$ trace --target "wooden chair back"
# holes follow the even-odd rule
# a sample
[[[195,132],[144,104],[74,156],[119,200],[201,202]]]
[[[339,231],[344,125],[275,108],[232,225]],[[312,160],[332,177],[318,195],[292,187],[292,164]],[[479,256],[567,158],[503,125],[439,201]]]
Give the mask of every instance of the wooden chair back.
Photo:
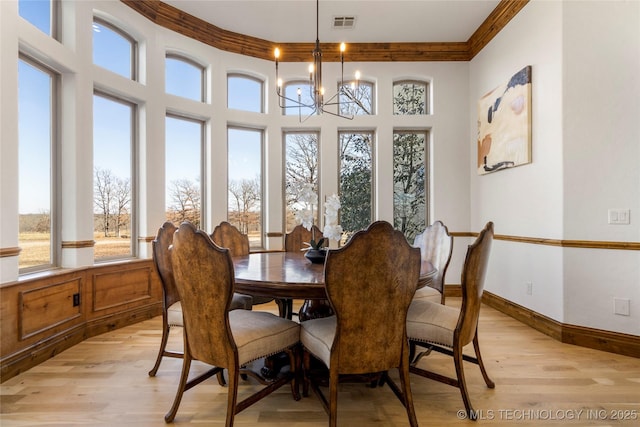
[[[440,221],[436,221],[415,237],[414,242],[414,246],[420,248],[422,259],[429,261],[437,269],[437,273],[433,278],[430,285],[444,295],[444,278],[451,259],[453,247],[453,236],[450,235],[446,226]]]
[[[462,346],[471,342],[476,334],[477,327],[486,274],[494,233],[494,226],[492,222],[488,222],[473,244],[469,245],[466,256],[461,277],[462,300],[460,316],[454,334],[454,342],[459,341]]]
[[[285,235],[285,252],[296,252],[309,247],[304,243],[309,243],[313,237],[316,242],[323,238],[323,234],[317,226],[314,224],[312,230],[308,230],[299,223],[291,232]]]
[[[415,292],[420,271],[421,261],[419,248],[411,247],[402,233],[393,229],[392,225],[384,221],[373,222],[369,227],[354,234],[346,245],[339,249],[329,251],[325,266],[325,285],[330,302],[336,314],[337,328],[331,352],[330,370],[337,369],[337,374],[382,372],[400,366],[403,352],[407,350],[406,331],[406,314]]]
[[[176,284],[181,295],[186,337],[185,342],[192,357],[205,363],[221,367],[232,366],[237,349],[232,335],[227,314],[232,300],[234,285],[234,272],[229,250],[215,245],[208,234],[201,230],[196,230],[192,223],[184,222],[180,226],[174,236],[171,256]]]
[[[250,246],[248,236],[242,233],[234,226],[226,221],[224,221],[215,227],[211,237],[214,243],[221,247],[230,249],[231,257],[248,255],[250,251]]]
[[[158,231],[156,238],[152,242],[152,257],[158,273],[160,277],[163,290],[164,305],[163,309],[165,310],[176,302],[181,300],[176,286],[174,277],[169,249],[173,242],[174,234],[176,230],[176,226],[170,221],[166,221]]]

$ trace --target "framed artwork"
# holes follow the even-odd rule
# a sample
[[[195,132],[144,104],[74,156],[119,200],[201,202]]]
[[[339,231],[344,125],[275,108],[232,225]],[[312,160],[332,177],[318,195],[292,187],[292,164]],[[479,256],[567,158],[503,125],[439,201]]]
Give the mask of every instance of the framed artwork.
[[[496,88],[481,98],[478,103],[477,173],[482,175],[525,164],[531,163],[531,66],[527,66],[511,77],[508,82]]]

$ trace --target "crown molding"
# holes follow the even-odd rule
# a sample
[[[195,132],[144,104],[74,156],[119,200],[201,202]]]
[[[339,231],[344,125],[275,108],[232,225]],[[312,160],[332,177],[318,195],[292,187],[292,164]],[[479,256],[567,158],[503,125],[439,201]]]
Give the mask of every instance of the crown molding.
[[[273,59],[272,53],[277,46],[282,50],[280,62],[307,62],[314,47],[314,43],[279,43],[225,30],[158,0],[120,0],[125,4],[154,23],[168,29],[221,50],[267,60]],[[411,62],[434,61],[469,61],[488,44],[530,0],[502,0],[466,42],[372,43],[349,43],[349,60],[353,62]],[[338,44],[321,43],[324,62],[338,62],[340,58]]]

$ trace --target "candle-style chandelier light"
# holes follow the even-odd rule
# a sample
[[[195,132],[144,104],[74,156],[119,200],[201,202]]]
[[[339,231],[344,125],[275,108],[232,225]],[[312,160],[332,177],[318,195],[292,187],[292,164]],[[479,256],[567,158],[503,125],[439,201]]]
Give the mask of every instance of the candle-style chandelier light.
[[[346,49],[345,43],[340,44],[341,79],[338,91],[325,102],[325,89],[322,83],[322,53],[319,40],[319,0],[316,0],[316,38],[315,47],[312,52],[313,63],[309,65],[309,98],[303,99],[302,88],[297,88],[297,99],[288,97],[283,88],[283,83],[278,74],[278,63],[280,55],[280,49],[276,47],[274,52],[277,84],[276,91],[279,98],[279,108],[298,108],[300,122],[305,120],[312,115],[325,113],[348,119],[353,119],[353,114],[343,114],[341,105],[355,104],[367,114],[371,114],[360,100],[360,71],[355,71],[355,80],[349,84],[345,84],[344,77],[344,53]],[[303,119],[302,114],[303,108],[311,113]],[[336,112],[324,109],[328,106],[336,106]]]

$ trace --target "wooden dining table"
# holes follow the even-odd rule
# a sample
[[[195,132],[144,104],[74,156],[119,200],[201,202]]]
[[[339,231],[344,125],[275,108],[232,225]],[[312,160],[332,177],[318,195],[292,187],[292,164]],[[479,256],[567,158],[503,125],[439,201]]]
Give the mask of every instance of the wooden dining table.
[[[233,258],[235,273],[235,291],[252,295],[271,297],[290,300],[297,299],[304,299],[305,301],[300,311],[300,320],[304,320],[330,314],[325,311],[329,307],[326,302],[327,296],[324,285],[324,264],[315,264],[306,259],[303,251],[299,252],[258,252]],[[422,261],[420,274],[418,282],[418,288],[428,285],[438,270],[428,261]]]

